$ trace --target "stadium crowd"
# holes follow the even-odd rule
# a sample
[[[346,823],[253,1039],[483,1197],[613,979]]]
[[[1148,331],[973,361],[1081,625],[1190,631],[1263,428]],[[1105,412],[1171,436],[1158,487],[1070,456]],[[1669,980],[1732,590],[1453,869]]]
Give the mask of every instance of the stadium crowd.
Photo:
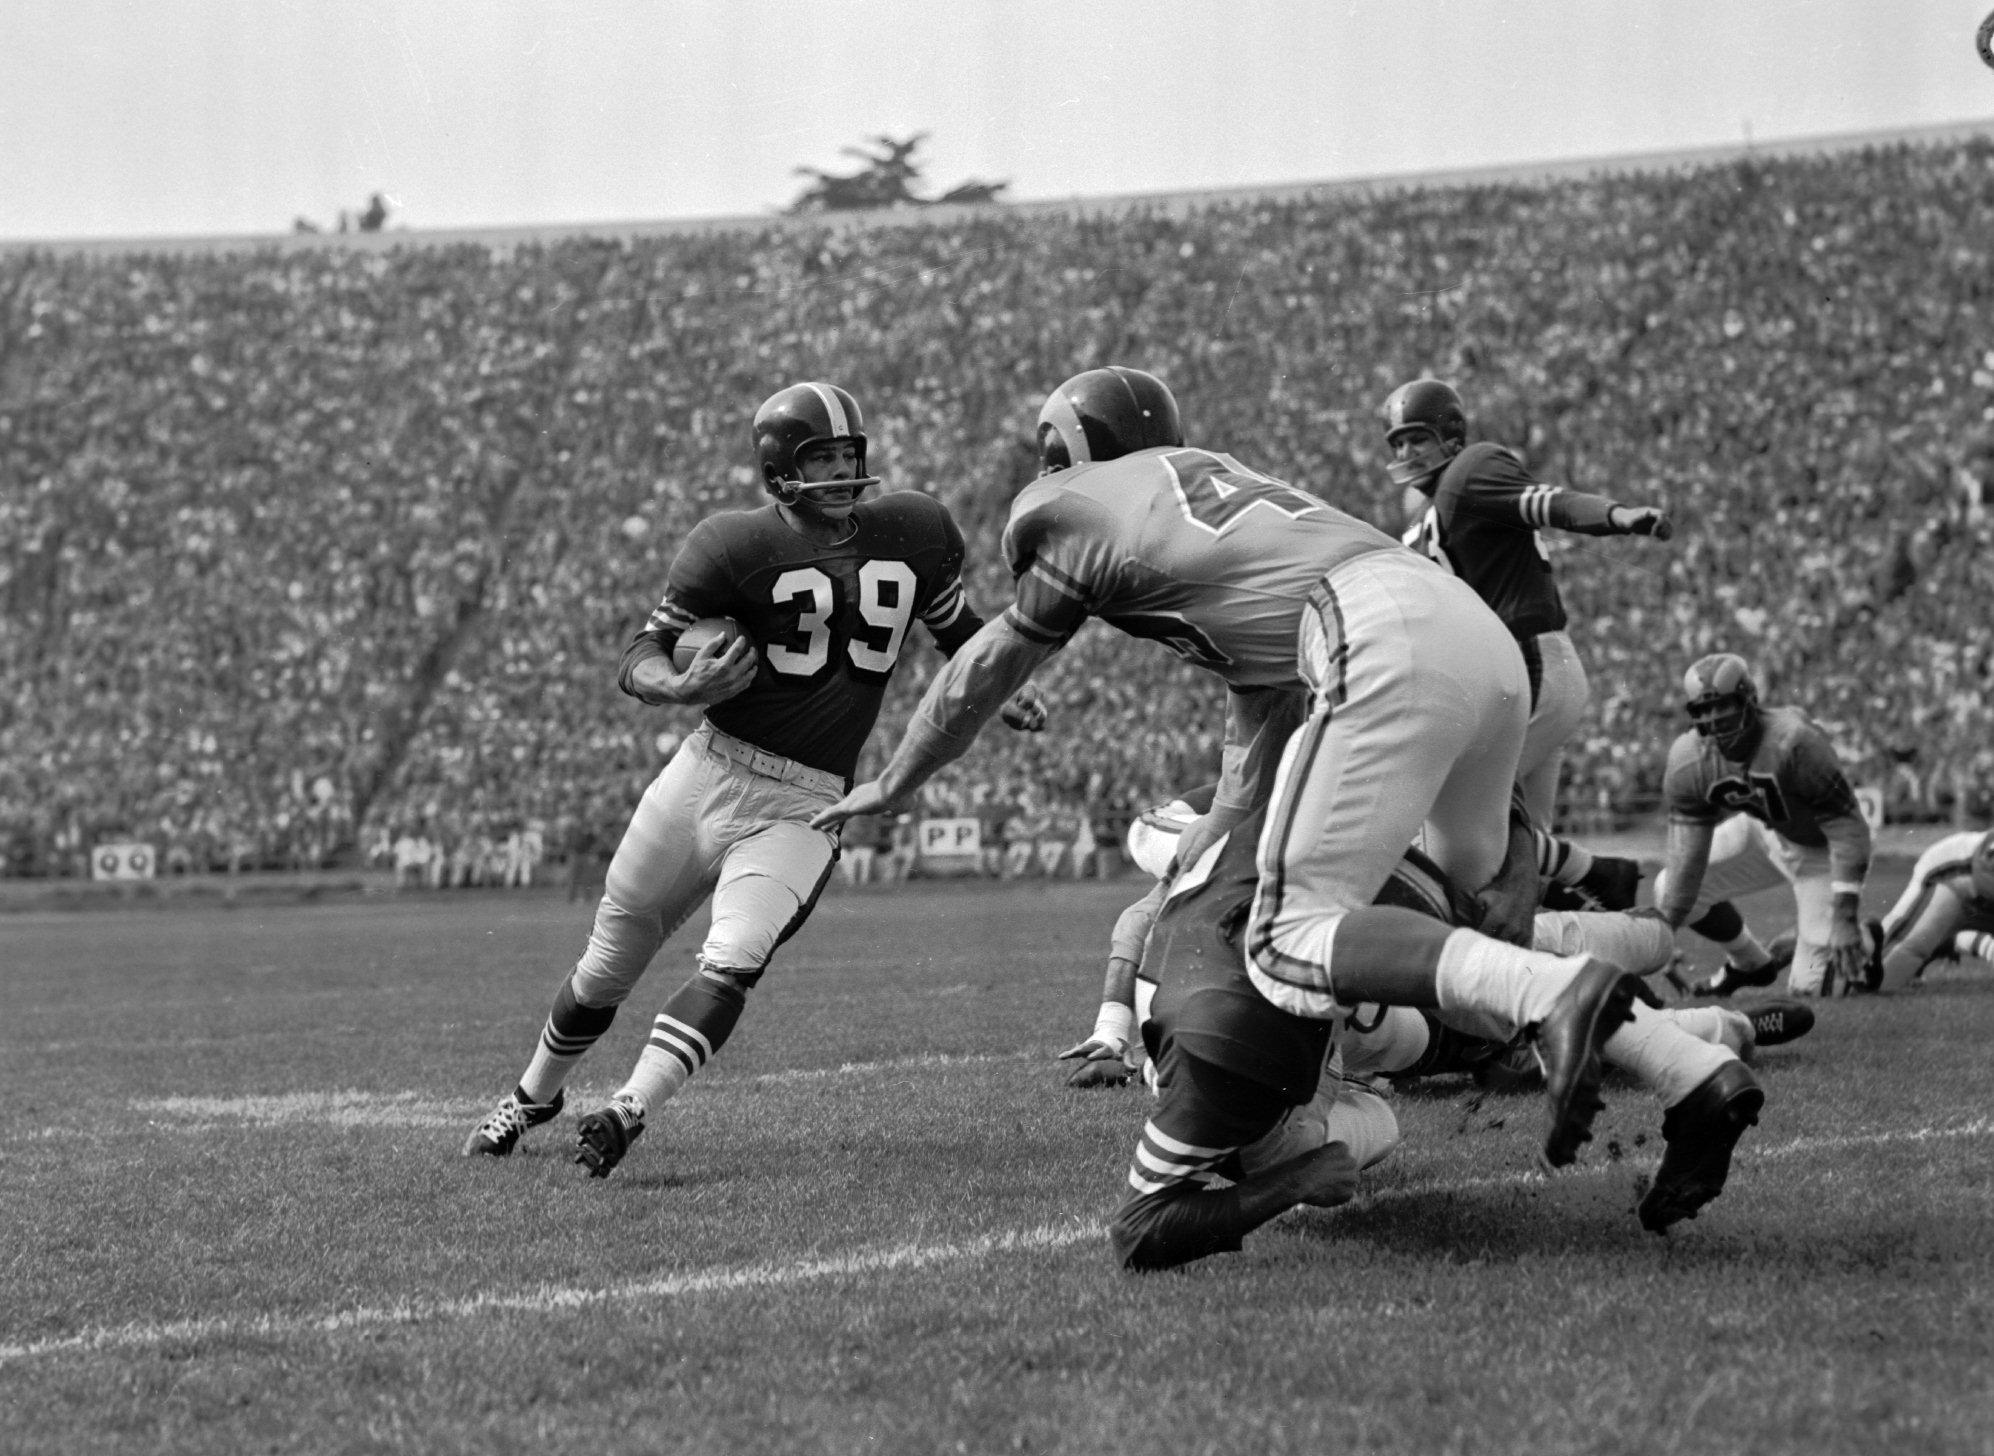
[[[1031,418],[1050,384],[1098,362],[1136,363],[1170,381],[1194,443],[1232,449],[1396,532],[1405,508],[1387,482],[1376,407],[1397,381],[1430,371],[1460,386],[1479,434],[1518,446],[1541,477],[1668,505],[1681,529],[1665,551],[1589,539],[1552,545],[1595,697],[1565,770],[1567,820],[1595,828],[1653,813],[1686,662],[1719,648],[1751,657],[1770,698],[1806,706],[1895,818],[1983,819],[1994,810],[1994,569],[1987,504],[1994,485],[1993,144],[1978,140],[1536,184],[1345,192],[1174,209],[971,210],[895,226],[771,223],[766,229],[490,248],[309,246],[220,254],[0,254],[0,772],[0,873],[78,874],[93,843],[148,840],[169,869],[320,865],[357,856],[392,866],[397,840],[424,838],[445,855],[534,833],[553,859],[614,832],[691,713],[645,708],[615,691],[617,653],[655,600],[677,541],[713,510],[761,503],[746,422],[756,402],[788,380],[832,378],[863,401],[885,486],[941,496],[970,535],[970,592],[986,612],[1009,598],[999,538],[1010,495],[1033,473]],[[1043,676],[1053,730],[989,740],[929,786],[922,812],[1046,826],[1033,840],[1067,842],[1216,771],[1223,689],[1190,667],[1091,625]],[[938,659],[924,649],[898,679],[862,774],[876,767]]]

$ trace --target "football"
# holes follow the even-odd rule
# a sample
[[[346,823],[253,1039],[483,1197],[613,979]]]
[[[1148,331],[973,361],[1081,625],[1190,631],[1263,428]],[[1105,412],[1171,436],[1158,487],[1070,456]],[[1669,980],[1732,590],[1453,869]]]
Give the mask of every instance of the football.
[[[732,617],[709,617],[697,620],[680,635],[672,654],[675,668],[681,672],[686,670],[702,647],[710,641],[720,640],[722,652],[726,651],[736,639],[746,635],[740,624]]]

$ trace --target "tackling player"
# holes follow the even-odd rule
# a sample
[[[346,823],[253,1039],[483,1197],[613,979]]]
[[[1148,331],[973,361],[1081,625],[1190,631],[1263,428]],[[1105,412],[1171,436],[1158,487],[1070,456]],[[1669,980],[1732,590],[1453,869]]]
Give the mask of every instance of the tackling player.
[[[1876,982],[1868,989],[1889,992],[1905,989],[1934,960],[1968,955],[1994,961],[1994,831],[1967,831],[1946,836],[1929,847],[1916,862],[1910,882],[1887,915],[1867,928],[1875,958],[1871,968]]]
[[[1871,836],[1848,780],[1826,736],[1796,707],[1762,707],[1746,661],[1732,653],[1716,653],[1697,659],[1684,676],[1685,707],[1693,725],[1670,748],[1664,786],[1669,815],[1666,863],[1655,885],[1656,903],[1672,926],[1684,926],[1725,947],[1727,957],[1717,976],[1695,988],[1698,994],[1728,996],[1740,986],[1770,986],[1790,958],[1789,989],[1796,995],[1846,994],[1875,979],[1860,919],[1860,901],[1871,858]],[[1733,900],[1783,884],[1792,885],[1798,917],[1791,952],[1770,953],[1747,928]]]
[[[1176,400],[1156,377],[1118,365],[1077,374],[1048,396],[1036,426],[1042,476],[1015,499],[1003,540],[1016,598],[937,674],[885,771],[815,818],[821,827],[904,800],[939,768],[963,754],[996,708],[1093,616],[1217,673],[1230,687],[1220,789],[1210,813],[1184,833],[1181,856],[1191,862],[1259,806],[1265,766],[1279,760],[1259,845],[1258,892],[1238,938],[1253,991],[1296,1019],[1327,1021],[1359,1003],[1436,1007],[1502,1041],[1531,1029],[1545,1063],[1551,1115],[1543,1155],[1555,1167],[1573,1160],[1600,1105],[1598,1047],[1627,1016],[1641,983],[1605,961],[1546,955],[1372,900],[1416,836],[1455,883],[1486,887],[1508,861],[1511,793],[1529,711],[1527,671],[1512,636],[1465,583],[1323,500],[1216,451],[1186,447]],[[1303,692],[1306,721],[1288,733]]]
[[[959,649],[983,625],[961,588],[964,540],[943,504],[912,490],[860,499],[870,486],[863,421],[853,396],[833,384],[803,383],[780,390],[759,407],[751,427],[770,505],[712,516],[694,528],[669,568],[663,599],[624,651],[617,678],[622,690],[649,705],[702,705],[705,717],[645,792],[613,855],[587,949],[558,991],[537,1047],[518,1085],[469,1136],[464,1154],[509,1155],[523,1133],[560,1113],[568,1071],[604,1033],[665,939],[710,895],[713,912],[695,972],[667,1001],[630,1078],[605,1106],[580,1118],[578,1159],[594,1178],[609,1175],[655,1111],[722,1048],[776,949],[804,924],[838,858],[839,839],[809,821],[845,791],[914,622],[919,621],[945,655]],[[709,616],[733,616],[747,631],[741,640],[707,643],[682,671],[671,654],[683,629]],[[1003,706],[1006,722],[1031,732],[1043,726],[1043,710],[1023,693]]]
[[[1492,441],[1469,442],[1466,413],[1457,390],[1439,379],[1421,378],[1398,386],[1382,406],[1391,480],[1403,489],[1416,490],[1431,502],[1403,539],[1471,585],[1517,639],[1530,674],[1530,718],[1518,770],[1526,806],[1537,825],[1553,826],[1564,745],[1582,719],[1590,697],[1589,680],[1566,629],[1568,619],[1540,533],[1546,527],[1591,536],[1638,535],[1665,542],[1673,535],[1670,520],[1661,508],[1622,506],[1609,498],[1536,481],[1516,453]],[[1579,846],[1560,839],[1549,844],[1539,866],[1547,877],[1578,893],[1564,908],[1631,909],[1640,871],[1635,861],[1595,856]]]

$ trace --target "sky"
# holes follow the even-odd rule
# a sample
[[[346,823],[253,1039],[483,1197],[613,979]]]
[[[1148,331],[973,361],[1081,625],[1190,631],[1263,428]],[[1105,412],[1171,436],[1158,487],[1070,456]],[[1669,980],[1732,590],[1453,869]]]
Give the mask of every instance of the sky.
[[[0,0],[0,240],[244,236],[286,232],[297,217],[322,225],[384,192],[394,227],[436,230],[771,215],[797,196],[800,166],[854,171],[842,149],[878,135],[929,134],[918,154],[931,193],[970,178],[1008,182],[1011,201],[1325,181],[1683,150],[1994,119],[1994,73],[1976,57],[1973,32],[1991,0],[969,0]]]

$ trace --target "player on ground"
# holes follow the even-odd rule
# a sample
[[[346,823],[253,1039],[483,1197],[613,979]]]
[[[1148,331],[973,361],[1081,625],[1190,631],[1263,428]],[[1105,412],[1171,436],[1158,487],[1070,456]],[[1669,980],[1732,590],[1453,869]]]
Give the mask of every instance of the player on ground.
[[[1877,983],[1869,988],[1890,993],[1910,986],[1931,961],[1969,956],[1994,962],[1994,831],[1969,831],[1948,835],[1930,846],[1918,859],[1909,883],[1888,914],[1868,928],[1872,948],[1881,952],[1873,965]]]
[[[913,623],[919,621],[945,654],[957,650],[982,624],[960,585],[964,542],[948,511],[934,498],[912,491],[860,499],[869,486],[863,418],[853,397],[833,384],[803,383],[780,390],[757,410],[752,430],[770,505],[712,516],[695,527],[669,568],[663,599],[624,651],[618,675],[620,689],[647,704],[703,705],[704,719],[644,793],[609,866],[588,947],[559,990],[535,1051],[518,1085],[470,1135],[465,1154],[508,1155],[525,1131],[558,1115],[568,1072],[605,1031],[662,944],[710,894],[713,912],[695,972],[667,1001],[631,1076],[606,1106],[580,1118],[578,1160],[595,1177],[608,1176],[657,1109],[724,1046],[775,950],[802,926],[839,855],[837,835],[812,827],[810,818],[845,792]],[[674,666],[673,647],[694,620],[733,616],[747,633],[730,645],[708,642],[682,671]],[[1022,695],[1003,707],[1011,726],[1034,730],[1044,723],[1037,701]]]
[[[1466,413],[1457,390],[1439,379],[1421,378],[1400,385],[1386,400],[1382,410],[1393,483],[1419,492],[1431,502],[1404,540],[1472,586],[1517,639],[1529,671],[1531,710],[1518,773],[1532,821],[1547,830],[1555,824],[1556,797],[1565,743],[1576,729],[1589,702],[1589,680],[1566,629],[1568,617],[1539,531],[1548,528],[1594,536],[1639,535],[1666,542],[1673,528],[1663,509],[1621,505],[1605,497],[1536,481],[1515,452],[1491,441],[1469,442]],[[1550,902],[1563,908],[1631,909],[1640,872],[1634,860],[1600,857],[1566,840],[1545,844],[1541,871],[1577,896]]]
[[[1546,1066],[1551,1118],[1543,1155],[1555,1167],[1573,1160],[1600,1105],[1598,1046],[1627,1016],[1641,983],[1606,962],[1544,955],[1372,900],[1417,834],[1455,882],[1481,888],[1508,860],[1511,792],[1527,719],[1528,681],[1515,641],[1468,586],[1386,536],[1309,494],[1214,451],[1186,447],[1176,402],[1161,381],[1136,369],[1092,369],[1065,382],[1046,400],[1037,424],[1042,476],[1014,501],[1003,545],[1015,579],[1015,601],[959,652],[928,689],[886,771],[816,817],[821,826],[905,800],[940,767],[963,754],[994,710],[1091,617],[1166,646],[1220,676],[1230,687],[1221,786],[1211,812],[1185,833],[1181,854],[1191,861],[1259,806],[1266,764],[1279,760],[1260,846],[1259,890],[1240,942],[1257,993],[1297,1017],[1327,1020],[1362,1002],[1448,1008],[1504,1040],[1532,1028]],[[1290,736],[1291,710],[1305,689],[1308,716]]]
[[[1244,1235],[1297,1203],[1331,1207],[1354,1196],[1358,1173],[1389,1154],[1400,1138],[1392,1108],[1365,1083],[1366,1076],[1463,1070],[1473,1065],[1472,1039],[1449,1033],[1446,1014],[1395,1007],[1353,1008],[1343,1024],[1292,1015],[1273,1006],[1250,983],[1240,948],[1260,874],[1250,847],[1258,835],[1259,810],[1170,882],[1143,955],[1141,1035],[1153,1062],[1157,1103],[1141,1137],[1128,1177],[1130,1190],[1110,1223],[1111,1243],[1124,1267],[1155,1270],[1239,1247]],[[1734,1146],[1762,1108],[1765,1095],[1732,1046],[1696,1039],[1666,1013],[1644,1006],[1605,1043],[1605,1056],[1650,1081],[1664,1101],[1665,1156],[1638,1212],[1642,1225],[1657,1234],[1698,1213],[1725,1187]],[[1540,918],[1540,933],[1565,952],[1594,951],[1638,973],[1659,970],[1672,955],[1672,932],[1649,911],[1637,915],[1553,913]],[[1387,879],[1379,900],[1454,926],[1472,921],[1479,907],[1414,850]]]
[[[1873,979],[1859,911],[1871,855],[1871,837],[1851,787],[1825,734],[1796,707],[1762,707],[1746,661],[1734,654],[1717,652],[1695,661],[1684,677],[1685,706],[1693,726],[1676,739],[1669,752],[1664,789],[1670,815],[1666,864],[1655,885],[1656,902],[1671,925],[1688,927],[1725,948],[1727,957],[1717,976],[1695,988],[1699,994],[1728,996],[1741,986],[1770,986],[1790,960],[1789,989],[1796,995],[1846,994]],[[1748,930],[1734,899],[1790,883],[1798,912],[1792,948],[1770,951]]]
[[[1137,867],[1158,878],[1148,893],[1122,911],[1114,927],[1095,1026],[1087,1037],[1059,1054],[1059,1060],[1078,1060],[1066,1083],[1075,1088],[1125,1085],[1139,1068],[1141,1010],[1154,993],[1155,973],[1143,971],[1148,936],[1170,888],[1169,871],[1182,830],[1208,809],[1217,786],[1210,783],[1143,811],[1129,825],[1126,850]],[[1805,1035],[1815,1023],[1814,1013],[1801,1001],[1772,998],[1741,1008],[1703,1006],[1670,1008],[1664,1014],[1695,1038],[1728,1046],[1749,1062],[1759,1047],[1783,1044]],[[1533,917],[1533,947],[1555,953],[1584,944],[1588,953],[1634,968],[1668,958],[1669,935],[1627,926],[1628,917],[1599,913],[1544,911]],[[1452,1031],[1431,1012],[1420,1012],[1425,1031],[1394,1033],[1402,1053],[1367,1069],[1400,1079],[1463,1072],[1488,1073],[1509,1048]],[[1453,924],[1475,924],[1480,913],[1417,849],[1410,849],[1379,895],[1378,903],[1424,909]],[[1344,1047],[1350,1050],[1354,1035],[1346,1028]]]

